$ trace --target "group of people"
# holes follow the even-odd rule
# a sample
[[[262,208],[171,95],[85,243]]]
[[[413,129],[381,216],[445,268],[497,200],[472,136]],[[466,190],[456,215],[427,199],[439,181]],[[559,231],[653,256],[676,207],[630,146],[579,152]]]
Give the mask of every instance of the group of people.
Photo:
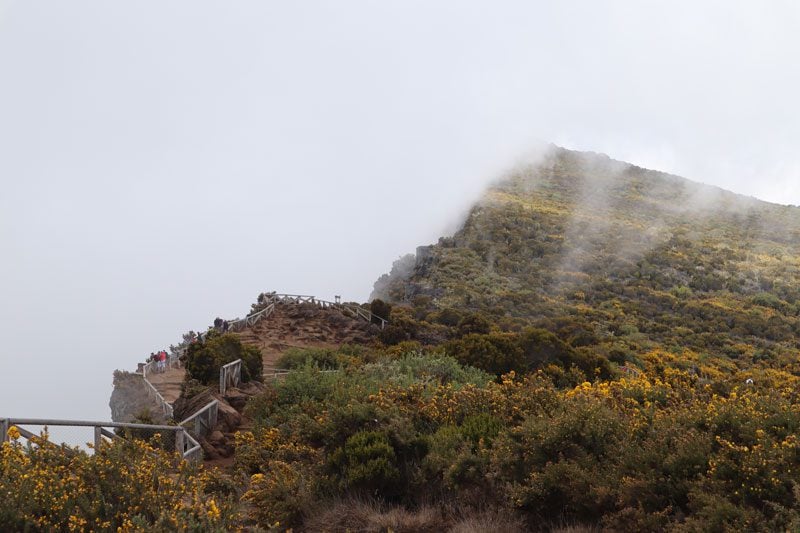
[[[228,321],[218,317],[214,319],[214,328],[224,333],[228,331],[229,327],[229,323]]]
[[[166,350],[162,350],[157,352],[152,352],[150,356],[149,361],[156,363],[156,372],[164,372],[167,367],[167,362],[168,356]]]

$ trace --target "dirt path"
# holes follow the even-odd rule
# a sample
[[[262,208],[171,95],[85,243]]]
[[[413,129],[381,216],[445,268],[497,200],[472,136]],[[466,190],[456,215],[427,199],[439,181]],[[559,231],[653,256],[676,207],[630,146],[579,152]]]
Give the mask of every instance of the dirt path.
[[[170,368],[162,373],[149,373],[147,378],[164,398],[168,403],[172,404],[181,395],[181,385],[184,379],[185,373],[185,369],[181,368]]]

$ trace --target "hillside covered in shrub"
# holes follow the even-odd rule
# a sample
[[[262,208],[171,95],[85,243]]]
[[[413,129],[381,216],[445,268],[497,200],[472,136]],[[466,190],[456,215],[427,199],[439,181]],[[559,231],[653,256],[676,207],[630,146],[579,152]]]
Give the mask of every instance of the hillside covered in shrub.
[[[552,148],[537,164],[520,168],[491,187],[483,199],[470,211],[460,231],[395,263],[394,270],[377,281],[373,296],[409,306],[414,310],[394,317],[395,338],[437,343],[453,336],[451,327],[466,319],[494,322],[503,331],[517,331],[530,325],[550,332],[570,348],[595,362],[598,356],[616,364],[642,368],[642,354],[658,348],[679,355],[687,367],[709,378],[713,366],[731,369],[776,368],[797,372],[797,336],[800,331],[800,208],[770,204],[676,177],[618,162],[601,155]],[[528,361],[529,366],[540,367],[545,361]]]
[[[376,282],[373,304],[390,317],[390,325],[380,333],[381,345],[288,353],[281,364],[296,371],[248,407],[256,428],[241,436],[236,458],[240,474],[252,476],[244,498],[262,510],[260,524],[278,521],[313,531],[774,531],[800,528],[800,474],[797,447],[799,416],[797,345],[800,284],[796,279],[800,241],[800,209],[769,204],[595,155],[553,149],[537,164],[520,168],[490,188],[456,233],[397,261],[391,271]]]
[[[15,435],[1,449],[0,492],[14,495],[13,508],[0,506],[0,528],[36,530],[204,530],[417,532],[800,531],[800,365],[797,359],[800,324],[800,209],[759,201],[590,154],[553,148],[534,164],[519,168],[491,187],[454,234],[401,259],[376,282],[370,309],[390,324],[367,335],[338,337],[337,323],[352,333],[351,319],[339,316],[323,323],[340,345],[272,347],[305,316],[336,311],[296,307],[274,324],[264,320],[255,330],[211,336],[188,352],[185,362],[197,388],[213,382],[221,364],[244,357],[249,379],[261,379],[263,359],[288,373],[267,381],[243,408],[248,424],[236,433],[233,464],[207,470],[168,466],[169,459],[143,444],[113,443],[96,455],[53,456],[53,448],[25,448]],[[166,489],[168,510],[141,497]],[[116,498],[89,490],[97,483]],[[185,493],[170,483],[182,475]],[[43,494],[42,487],[52,484],[56,492]]]

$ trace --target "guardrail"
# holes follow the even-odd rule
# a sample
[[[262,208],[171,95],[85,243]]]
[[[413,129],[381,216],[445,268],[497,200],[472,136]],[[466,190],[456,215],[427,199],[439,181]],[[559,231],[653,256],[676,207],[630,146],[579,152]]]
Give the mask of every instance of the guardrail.
[[[199,438],[211,432],[216,425],[218,420],[218,400],[214,400],[180,423],[179,426],[186,428],[193,427],[194,434]]]
[[[241,379],[242,359],[238,359],[234,361],[222,366],[220,370],[219,390],[220,394],[224,396],[228,388],[239,386]]]
[[[388,323],[388,320],[378,316],[368,310],[356,305],[338,302],[334,302],[318,299],[314,296],[306,295],[283,294],[273,293],[263,293],[264,301],[273,304],[278,302],[283,303],[301,304],[306,303],[313,304],[325,309],[332,308],[337,309],[355,318],[364,320],[370,323],[376,323],[383,330]]]
[[[274,380],[279,378],[284,377],[290,373],[290,370],[278,369],[268,370],[262,373],[262,377],[265,379],[272,379]]]
[[[149,396],[155,399],[162,411],[164,415],[170,419],[173,419],[174,414],[172,405],[167,402],[157,389],[147,378],[147,374],[154,371],[157,362],[151,361],[142,366],[142,376]]]
[[[28,440],[30,440],[39,436],[21,426],[72,427],[91,427],[94,431],[94,446],[97,450],[103,443],[105,439],[113,440],[121,437],[106,428],[117,428],[136,429],[163,432],[171,432],[174,436],[175,449],[185,460],[195,460],[201,456],[202,450],[199,443],[181,426],[157,425],[133,423],[104,422],[71,420],[35,419],[15,418],[2,418],[0,422],[0,431],[2,431],[2,442],[6,442],[8,438],[8,431],[11,426],[16,426],[21,436]]]
[[[290,374],[297,370],[285,369],[267,369],[262,374],[263,379],[271,379],[276,380],[285,377]],[[318,370],[319,373],[336,373],[341,371],[338,369],[329,369],[325,370]]]
[[[274,312],[276,303],[301,304],[312,304],[324,309],[334,308],[356,319],[361,319],[367,322],[377,324],[383,330],[389,321],[357,305],[318,299],[314,296],[308,295],[269,293],[261,293],[258,304],[266,304],[265,307],[249,314],[245,317],[227,320],[227,328],[222,331],[240,331],[248,327],[252,327],[262,319],[271,316]],[[202,332],[197,334],[201,341],[205,340],[208,332]]]
[[[254,325],[263,318],[269,317],[275,311],[275,305],[273,302],[263,309],[255,313],[249,315],[244,318],[239,318],[228,321],[228,329],[230,330],[237,331]]]

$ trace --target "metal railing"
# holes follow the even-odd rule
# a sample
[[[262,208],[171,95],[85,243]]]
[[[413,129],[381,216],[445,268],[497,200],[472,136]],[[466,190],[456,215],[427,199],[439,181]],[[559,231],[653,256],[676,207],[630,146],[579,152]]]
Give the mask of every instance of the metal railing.
[[[294,369],[267,369],[262,373],[262,377],[266,380],[268,379],[275,380],[286,377],[292,373],[298,371]],[[318,370],[319,373],[337,373],[341,371],[340,369],[328,369],[324,370]]]
[[[198,438],[202,437],[210,433],[216,425],[218,420],[218,408],[219,404],[218,400],[214,400],[180,423],[179,426],[186,428],[189,431],[193,431],[194,435]]]
[[[238,359],[220,367],[219,393],[224,396],[228,388],[237,387],[241,383],[242,359]]]
[[[153,372],[158,362],[151,361],[142,366],[142,376],[149,396],[155,399],[162,411],[164,415],[170,419],[173,419],[174,414],[172,405],[168,403],[161,393],[157,389],[147,378],[148,373]]]
[[[263,300],[272,304],[280,302],[283,303],[300,304],[307,303],[316,305],[324,309],[332,308],[340,310],[345,314],[349,314],[352,318],[362,319],[370,323],[376,323],[383,330],[388,323],[388,320],[378,316],[368,310],[357,305],[345,303],[322,300],[310,295],[301,295],[270,293],[266,293]]]
[[[195,460],[202,456],[202,450],[199,443],[182,426],[156,425],[149,424],[106,422],[71,420],[4,418],[0,420],[0,431],[2,431],[2,442],[8,441],[8,431],[11,426],[15,426],[22,437],[29,440],[40,437],[22,426],[67,427],[91,427],[94,431],[94,449],[98,449],[107,440],[123,438],[107,428],[117,428],[134,429],[158,432],[173,433],[175,449],[185,460]]]
[[[383,330],[389,321],[374,314],[370,311],[357,305],[317,299],[315,296],[305,295],[270,293],[262,293],[263,300],[260,296],[259,304],[267,304],[262,308],[249,314],[245,317],[227,320],[227,328],[222,331],[240,331],[248,327],[252,327],[262,319],[271,316],[275,310],[275,304],[279,303],[290,304],[311,304],[316,305],[323,309],[336,309],[353,318],[376,324]],[[202,342],[207,335],[208,331],[197,334]]]
[[[263,371],[262,375],[263,379],[269,379],[276,380],[287,375],[292,372],[290,370],[278,369],[271,369]]]
[[[272,303],[255,313],[248,315],[244,318],[238,318],[228,321],[228,329],[234,331],[238,331],[247,327],[250,327],[254,325],[263,318],[269,317],[275,311],[275,304]]]

